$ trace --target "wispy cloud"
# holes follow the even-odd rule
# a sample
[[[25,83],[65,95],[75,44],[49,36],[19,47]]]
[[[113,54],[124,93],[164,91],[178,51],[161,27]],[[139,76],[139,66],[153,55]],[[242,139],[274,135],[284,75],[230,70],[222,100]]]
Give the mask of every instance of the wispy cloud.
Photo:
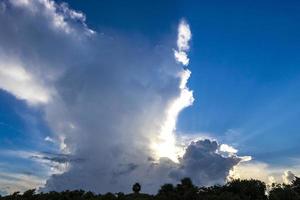
[[[41,174],[44,178],[49,176],[53,174],[60,174],[66,171],[71,163],[76,162],[83,162],[84,160],[85,159],[75,157],[75,156],[68,154],[55,153],[47,152],[27,151],[23,150],[8,150],[2,149],[0,155],[2,157],[7,157],[12,158],[16,160],[21,160],[21,162],[31,162],[35,164],[39,169],[40,167],[40,171],[44,171],[45,172]],[[35,174],[36,173],[32,171],[31,173]],[[26,167],[23,168],[26,169]]]
[[[34,175],[31,175],[23,173],[15,173],[1,172],[0,175],[0,191],[5,194],[11,194],[17,191],[23,192],[28,189],[31,188],[38,188],[44,185],[45,183],[45,179],[43,176],[42,178]]]

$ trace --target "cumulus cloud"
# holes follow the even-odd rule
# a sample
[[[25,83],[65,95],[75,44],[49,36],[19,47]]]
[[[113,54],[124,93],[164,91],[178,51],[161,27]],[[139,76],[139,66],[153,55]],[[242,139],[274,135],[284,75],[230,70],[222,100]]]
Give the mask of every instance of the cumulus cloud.
[[[128,36],[115,33],[109,36],[99,34],[87,27],[84,14],[69,8],[67,4],[58,4],[50,0],[9,0],[1,3],[0,16],[0,54],[4,59],[0,59],[0,75],[5,81],[0,82],[0,88],[25,101],[30,104],[40,104],[46,121],[53,132],[46,140],[60,143],[59,148],[62,154],[54,155],[47,153],[20,153],[41,163],[51,163],[52,175],[47,181],[44,190],[61,190],[78,188],[100,192],[130,191],[130,183],[139,181],[151,192],[156,191],[159,185],[166,182],[174,182],[185,176],[192,176],[197,184],[205,185],[224,181],[230,169],[242,160],[231,146],[220,146],[217,142],[208,140],[194,142],[185,148],[180,147],[176,133],[176,123],[180,111],[193,103],[193,92],[186,86],[191,73],[188,69],[183,69],[182,65],[187,66],[189,62],[187,55],[191,33],[188,23],[182,19],[178,27],[177,50],[172,51],[172,46],[162,41],[163,45],[148,45],[143,41],[138,41]],[[220,154],[221,150],[231,153],[227,155]]]
[[[229,171],[237,164],[243,159],[235,155],[230,156],[226,157],[218,153],[222,145],[220,145],[215,141],[207,140],[202,140],[191,143],[187,148],[183,156],[180,160],[180,164],[178,169],[174,170],[170,173],[171,177],[177,178],[178,181],[184,177],[191,177],[194,182],[198,185],[210,185],[224,183],[225,179],[229,174]]]
[[[178,31],[177,46],[177,50],[174,50],[174,55],[177,62],[181,63],[186,66],[189,64],[189,59],[187,53],[190,47],[189,44],[190,39],[191,41],[191,35],[192,37],[191,31],[189,25],[185,20],[181,20],[181,21],[178,27]]]
[[[235,179],[252,179],[250,178],[261,180],[267,183],[268,183],[270,179],[271,179],[273,182],[275,178],[273,177],[278,177],[274,175],[276,174],[271,174],[269,168],[269,167],[266,163],[254,162],[251,162],[247,163],[242,163],[234,167],[232,171],[230,173],[230,178]]]
[[[299,165],[295,167],[291,171],[289,170],[285,170],[289,167],[285,166],[281,166],[275,167],[269,165],[269,164],[262,162],[254,161],[250,161],[252,162],[240,162],[238,165],[234,166],[232,170],[231,170],[228,178],[231,179],[255,179],[260,180],[266,183],[270,186],[274,183],[281,183],[290,184],[293,179],[295,178],[295,174],[292,171],[293,171],[297,174],[299,174]]]

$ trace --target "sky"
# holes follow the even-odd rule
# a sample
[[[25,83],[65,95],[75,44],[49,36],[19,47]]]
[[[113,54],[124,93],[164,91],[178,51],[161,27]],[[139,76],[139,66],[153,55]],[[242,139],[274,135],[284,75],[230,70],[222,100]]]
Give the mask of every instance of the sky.
[[[167,182],[176,183],[183,177],[190,176],[196,185],[221,184],[232,178],[256,178],[266,182],[288,182],[296,175],[300,175],[300,151],[298,147],[300,125],[298,121],[300,114],[299,100],[300,78],[299,57],[300,3],[296,1],[248,1],[148,1],[129,0],[125,1],[107,0],[76,1],[28,0],[0,0],[0,195],[33,188],[43,191],[73,189],[83,189],[101,193],[122,191],[129,192],[133,182],[140,182],[145,192],[156,192],[160,185]]]

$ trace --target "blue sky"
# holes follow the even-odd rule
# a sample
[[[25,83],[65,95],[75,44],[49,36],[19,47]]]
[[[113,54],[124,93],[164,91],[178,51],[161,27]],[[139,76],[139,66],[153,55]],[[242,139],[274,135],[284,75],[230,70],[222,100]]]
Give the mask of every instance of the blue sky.
[[[188,83],[188,88],[194,91],[193,95],[195,100],[192,106],[186,108],[180,113],[177,124],[178,135],[182,134],[192,136],[207,136],[238,149],[240,156],[252,156],[253,162],[265,163],[269,168],[292,169],[299,167],[299,153],[298,142],[300,138],[300,124],[298,120],[300,116],[300,108],[299,104],[300,96],[300,59],[299,55],[300,49],[300,2],[294,1],[221,1],[139,1],[135,0],[123,1],[88,1],[66,1],[70,8],[80,11],[86,15],[86,24],[89,28],[105,35],[120,35],[128,41],[135,40],[134,45],[145,49],[149,49],[172,44],[174,50],[176,43],[178,21],[185,19],[190,26],[192,34],[189,52],[190,62],[188,68],[192,73]],[[0,89],[0,145],[2,152],[19,150],[47,154],[66,153],[59,150],[60,144],[44,140],[47,136],[55,138],[55,130],[53,123],[47,116],[48,109],[43,109],[39,106],[33,106],[5,91]],[[40,165],[27,159],[13,157],[3,152],[0,156],[0,168],[3,172],[12,173],[34,173]],[[35,176],[43,179],[50,174],[43,165]],[[86,79],[97,83],[90,74]],[[55,83],[53,87],[59,86],[65,80]],[[2,185],[0,192],[6,189]],[[168,55],[163,53],[162,57]]]
[[[299,58],[297,54],[299,50],[299,4],[292,2],[287,3],[263,2],[235,2],[224,4],[200,4],[192,7],[187,14],[188,18],[193,26],[193,34],[199,37],[193,39],[193,49],[191,57],[191,69],[193,73],[190,84],[195,91],[197,101],[194,106],[185,111],[182,116],[182,129],[196,132],[200,130],[214,133],[218,136],[224,135],[228,129],[236,129],[242,132],[242,138],[236,138],[236,142],[240,147],[241,152],[252,155],[256,158],[279,164],[290,162],[289,157],[296,157],[300,153],[297,149],[297,142],[299,138],[299,126],[297,122],[299,118],[298,92],[299,86]],[[239,140],[244,141],[239,144]]]

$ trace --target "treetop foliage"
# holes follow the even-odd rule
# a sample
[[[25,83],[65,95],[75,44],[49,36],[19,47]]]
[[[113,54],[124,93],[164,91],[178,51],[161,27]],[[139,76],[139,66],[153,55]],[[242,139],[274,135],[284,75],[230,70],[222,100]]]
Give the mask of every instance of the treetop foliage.
[[[291,184],[273,184],[271,188],[267,188],[266,184],[258,180],[233,180],[222,186],[218,185],[207,187],[198,187],[193,184],[190,178],[183,178],[180,183],[175,186],[169,183],[162,185],[157,194],[153,195],[145,194],[140,192],[142,188],[139,183],[135,183],[132,187],[133,193],[129,194],[125,194],[121,192],[117,193],[96,194],[89,191],[87,192],[80,190],[57,192],[53,191],[48,193],[37,193],[34,189],[25,191],[22,195],[18,191],[10,195],[2,197],[0,195],[0,200],[300,200],[300,178],[296,177]]]

